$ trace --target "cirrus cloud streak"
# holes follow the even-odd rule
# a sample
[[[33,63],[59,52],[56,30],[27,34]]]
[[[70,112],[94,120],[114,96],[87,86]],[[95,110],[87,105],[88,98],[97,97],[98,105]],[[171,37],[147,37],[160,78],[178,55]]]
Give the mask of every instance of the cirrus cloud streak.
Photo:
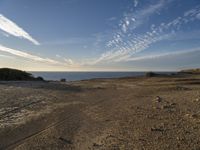
[[[20,27],[15,23],[7,18],[1,14],[0,15],[0,29],[5,32],[11,35],[16,37],[23,38],[30,41],[31,42],[36,45],[40,45],[40,43],[32,37],[22,28]]]
[[[47,58],[44,58],[34,55],[24,52],[20,51],[21,50],[17,50],[10,48],[6,47],[2,45],[0,45],[0,51],[3,52],[11,54],[15,56],[21,57],[26,59],[38,62],[41,62],[55,65],[59,64],[57,65],[61,64],[61,63],[55,60]]]

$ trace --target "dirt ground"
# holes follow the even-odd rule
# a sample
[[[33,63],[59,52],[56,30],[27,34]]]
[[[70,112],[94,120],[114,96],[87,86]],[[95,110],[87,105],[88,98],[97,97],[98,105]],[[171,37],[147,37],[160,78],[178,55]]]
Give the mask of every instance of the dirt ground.
[[[83,150],[179,150],[200,150],[200,76],[196,75],[195,76],[175,77],[145,77],[112,79],[98,79],[63,83],[57,82],[0,82],[0,149],[31,150],[47,149],[58,150],[64,149]]]

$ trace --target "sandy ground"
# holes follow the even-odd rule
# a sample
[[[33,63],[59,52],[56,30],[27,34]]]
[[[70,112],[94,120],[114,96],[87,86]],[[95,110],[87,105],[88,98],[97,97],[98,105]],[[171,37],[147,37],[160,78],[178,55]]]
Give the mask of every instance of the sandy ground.
[[[159,150],[179,149],[180,150],[200,150],[200,76],[196,76],[178,77],[159,77],[147,78],[143,77],[137,78],[111,79],[100,79],[67,83],[51,82],[0,82],[0,149],[30,150],[47,149],[58,150],[63,149],[86,150]]]

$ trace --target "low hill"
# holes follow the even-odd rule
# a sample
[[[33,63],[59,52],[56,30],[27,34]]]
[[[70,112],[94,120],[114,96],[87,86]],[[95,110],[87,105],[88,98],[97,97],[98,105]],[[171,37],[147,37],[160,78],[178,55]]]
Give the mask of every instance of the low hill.
[[[198,69],[189,69],[180,71],[180,73],[194,74],[200,74],[200,68],[196,68]]]
[[[40,77],[37,78],[33,77],[33,75],[27,72],[15,69],[5,68],[0,68],[0,81],[41,81],[44,79]]]

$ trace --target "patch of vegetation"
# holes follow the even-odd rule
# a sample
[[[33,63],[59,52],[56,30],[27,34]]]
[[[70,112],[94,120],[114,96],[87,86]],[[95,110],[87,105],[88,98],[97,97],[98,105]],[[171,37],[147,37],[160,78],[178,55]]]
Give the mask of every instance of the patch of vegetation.
[[[45,80],[41,77],[36,77],[38,78],[33,77],[33,75],[27,72],[15,69],[5,68],[0,68],[0,81],[43,81]]]

